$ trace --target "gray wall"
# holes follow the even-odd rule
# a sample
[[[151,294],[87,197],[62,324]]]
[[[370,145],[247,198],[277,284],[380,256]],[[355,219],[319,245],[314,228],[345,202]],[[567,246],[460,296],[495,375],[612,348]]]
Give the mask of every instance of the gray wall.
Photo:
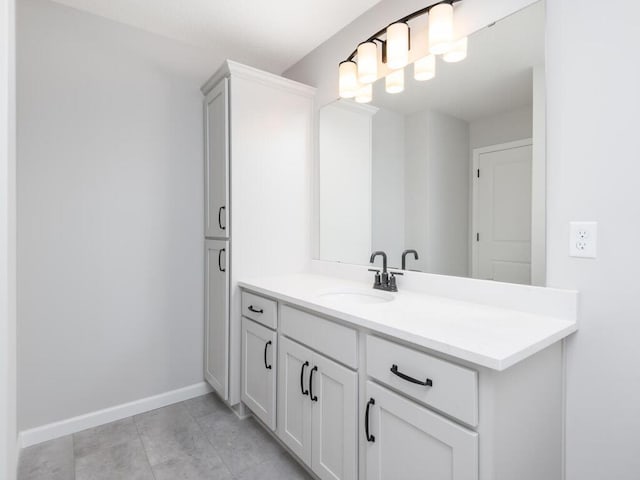
[[[580,331],[567,341],[566,456],[567,480],[637,480],[640,476],[637,433],[640,429],[640,353],[637,343],[640,336],[640,283],[637,279],[640,256],[634,249],[640,230],[640,204],[637,200],[640,170],[637,142],[637,111],[640,104],[640,69],[636,60],[640,31],[636,26],[640,5],[624,0],[613,0],[605,8],[597,1],[552,0],[547,2],[547,77],[548,112],[547,282],[549,286],[580,290]],[[320,87],[319,99],[336,97],[337,65],[361,39],[421,3],[384,0],[365,15],[329,40],[288,71],[286,75]],[[568,223],[572,220],[595,220],[599,222],[598,260],[569,258],[567,253]],[[516,8],[524,3],[518,0],[467,1],[461,3],[481,16],[492,11],[493,4]]]
[[[19,429],[27,429],[190,385],[202,381],[203,329],[203,178],[201,81],[213,70],[202,51],[43,0],[21,0],[18,10],[18,213]]]
[[[637,56],[640,34],[637,24],[640,8],[639,3],[622,0],[607,2],[606,8],[594,0],[579,3],[568,0],[548,0],[547,48],[548,190],[547,210],[548,228],[548,285],[554,287],[574,287],[580,291],[580,331],[567,341],[567,388],[566,451],[568,480],[637,480],[640,476],[640,443],[637,433],[640,429],[640,309],[639,254],[635,243],[640,236],[640,202],[638,196],[640,181],[640,157],[637,144],[640,72]],[[571,259],[567,254],[568,223],[572,220],[595,220],[599,223],[598,260]],[[596,57],[598,66],[594,72],[593,61]]]
[[[519,140],[527,139],[532,137],[532,129],[533,115],[531,106],[527,106],[521,108],[488,117],[484,117],[473,121],[469,123],[470,148],[472,149],[494,145]]]
[[[15,48],[14,25],[15,5],[14,0],[0,0],[0,480],[15,480],[17,452],[16,399],[16,228],[15,155]]]
[[[372,128],[371,109],[354,107],[344,102],[337,102],[324,108],[319,117],[319,130],[323,131],[318,141],[318,150],[323,160],[318,167],[320,232],[320,256],[324,259],[349,263],[358,263],[366,259],[367,253],[371,251],[372,235],[372,187],[371,142]]]

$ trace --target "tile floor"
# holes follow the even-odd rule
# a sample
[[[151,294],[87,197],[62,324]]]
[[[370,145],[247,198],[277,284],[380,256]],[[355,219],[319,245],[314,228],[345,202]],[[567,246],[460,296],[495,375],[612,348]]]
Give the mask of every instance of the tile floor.
[[[213,394],[210,394],[30,447],[22,452],[18,480],[237,480],[311,480],[311,476],[252,418],[241,420]]]

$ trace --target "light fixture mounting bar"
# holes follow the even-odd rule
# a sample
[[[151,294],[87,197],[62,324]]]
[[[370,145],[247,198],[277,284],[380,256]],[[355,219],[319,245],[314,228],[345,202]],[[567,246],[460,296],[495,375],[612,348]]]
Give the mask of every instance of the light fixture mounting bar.
[[[463,0],[444,0],[425,7],[407,15],[389,24],[390,25],[397,23],[406,23],[413,19],[428,13],[434,7],[441,4],[448,4],[452,5]],[[388,26],[384,27],[369,37],[368,39],[360,43],[372,42],[376,40],[380,42],[383,48],[383,53],[387,42],[379,37],[385,34]],[[352,61],[357,55],[357,47],[346,59],[345,61]]]

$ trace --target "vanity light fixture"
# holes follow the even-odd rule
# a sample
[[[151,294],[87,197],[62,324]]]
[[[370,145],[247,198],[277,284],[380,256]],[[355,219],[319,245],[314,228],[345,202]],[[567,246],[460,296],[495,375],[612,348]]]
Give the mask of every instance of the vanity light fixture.
[[[414,76],[415,80],[420,81],[424,81],[429,80],[435,77],[436,71],[436,59],[435,55],[431,54],[415,61],[414,66]]]
[[[388,74],[385,78],[385,89],[387,93],[393,94],[402,92],[404,89],[404,69],[398,69]]]
[[[368,103],[372,101],[372,92],[373,88],[371,83],[367,83],[369,84],[364,84],[359,87],[354,100],[358,103]]]
[[[404,91],[404,67],[414,61],[414,79],[421,81],[428,80],[435,77],[436,63],[436,55],[443,55],[444,60],[451,63],[463,60],[467,55],[467,37],[454,39],[454,4],[462,0],[444,0],[414,12],[392,23],[377,32],[359,45],[339,67],[339,95],[343,98],[355,98],[360,104],[372,101],[372,83],[384,76],[386,91],[390,93],[398,93]],[[416,45],[412,45],[411,27],[408,22],[427,14],[428,24],[428,32],[413,32]]]
[[[351,98],[355,97],[359,85],[357,77],[357,67],[356,63],[350,60],[340,62],[339,69],[339,84],[340,96],[344,98]]]
[[[388,26],[386,30],[386,48],[387,64],[390,69],[395,70],[405,67],[408,63],[409,59],[409,27],[407,23],[403,22],[397,22]]]
[[[467,55],[467,50],[468,40],[467,36],[453,42],[449,51],[443,54],[443,60],[450,63],[453,63],[461,61],[465,59]]]
[[[431,53],[436,55],[445,54],[450,50],[453,39],[453,8],[452,4],[446,3],[442,3],[434,6],[430,11],[428,19],[429,33],[429,49]]]
[[[358,46],[357,50],[358,64],[357,62],[358,80],[361,84],[370,84],[377,79],[377,74],[378,60],[377,47],[374,42],[363,42]]]

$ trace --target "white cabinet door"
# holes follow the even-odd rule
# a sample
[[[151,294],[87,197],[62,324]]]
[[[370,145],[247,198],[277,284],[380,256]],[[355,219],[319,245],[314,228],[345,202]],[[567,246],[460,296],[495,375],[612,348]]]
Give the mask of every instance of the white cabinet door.
[[[229,208],[228,196],[229,174],[228,100],[228,78],[223,78],[205,98],[205,237],[229,238],[228,228]]]
[[[228,396],[228,360],[229,338],[229,279],[227,270],[228,260],[228,242],[219,240],[205,240],[205,378],[221,397],[227,400]]]
[[[276,423],[275,407],[276,395],[276,365],[277,339],[276,332],[265,327],[243,316],[242,321],[242,390],[241,397],[246,406],[271,429],[275,431]]]
[[[311,403],[309,393],[309,383],[310,365],[314,355],[312,351],[285,337],[279,335],[278,375],[277,435],[302,461],[311,466],[311,437],[312,420]]]
[[[366,443],[366,479],[374,480],[478,480],[478,435],[383,387],[369,381],[366,385],[367,396],[362,402],[362,408],[369,409],[361,439]]]
[[[310,372],[310,396],[312,403],[312,470],[323,480],[356,480],[357,473],[357,374],[319,354],[314,354]]]

